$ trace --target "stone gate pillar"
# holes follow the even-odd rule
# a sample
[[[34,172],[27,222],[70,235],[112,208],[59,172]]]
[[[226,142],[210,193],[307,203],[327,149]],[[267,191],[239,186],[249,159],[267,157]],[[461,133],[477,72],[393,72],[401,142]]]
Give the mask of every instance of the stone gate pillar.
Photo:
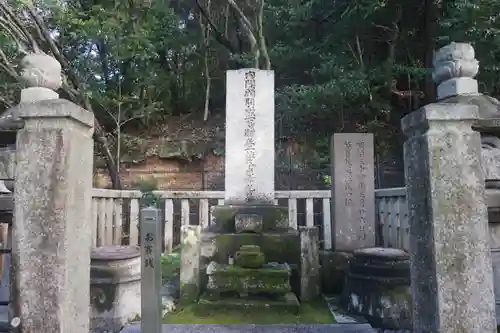
[[[89,333],[90,240],[91,235],[90,222],[93,155],[93,114],[66,100],[60,99],[55,91],[61,84],[61,66],[56,60],[44,54],[27,55],[22,64],[24,68],[22,75],[30,87],[22,91],[21,102],[13,111],[25,124],[17,135],[17,162],[15,174],[13,240],[12,259],[14,279],[13,293],[14,303],[18,306],[13,313],[21,319],[20,333],[60,333],[64,332]]]

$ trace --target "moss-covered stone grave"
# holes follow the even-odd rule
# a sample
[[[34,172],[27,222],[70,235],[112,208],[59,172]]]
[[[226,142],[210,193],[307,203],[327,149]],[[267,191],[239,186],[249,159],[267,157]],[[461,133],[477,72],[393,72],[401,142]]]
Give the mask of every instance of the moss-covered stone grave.
[[[200,300],[200,304],[226,306],[230,307],[239,306],[255,308],[278,308],[296,312],[300,306],[296,295],[292,292],[290,283],[291,269],[287,263],[265,263],[265,256],[257,245],[244,245],[235,253],[234,264],[220,264],[213,261],[208,265],[206,272],[208,279],[205,293]]]
[[[298,311],[299,303],[297,296],[293,293],[290,281],[292,276],[292,264],[296,269],[300,255],[300,244],[298,231],[288,228],[287,208],[269,205],[261,206],[218,206],[212,208],[212,226],[202,232],[202,259],[206,264],[206,268],[202,274],[204,278],[204,291],[199,301],[200,307],[255,308],[272,308],[294,312]]]

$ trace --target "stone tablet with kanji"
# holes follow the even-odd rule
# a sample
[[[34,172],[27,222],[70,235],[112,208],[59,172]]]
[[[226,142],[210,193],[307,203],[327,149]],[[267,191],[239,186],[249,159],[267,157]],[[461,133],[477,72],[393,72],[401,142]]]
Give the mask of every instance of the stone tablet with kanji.
[[[160,210],[152,207],[148,207],[141,210],[141,225],[140,223],[141,239],[142,274],[141,283],[141,324],[144,331],[149,333],[159,333],[161,330],[161,299],[160,295],[161,281],[161,269],[160,265],[161,245],[161,235]]]

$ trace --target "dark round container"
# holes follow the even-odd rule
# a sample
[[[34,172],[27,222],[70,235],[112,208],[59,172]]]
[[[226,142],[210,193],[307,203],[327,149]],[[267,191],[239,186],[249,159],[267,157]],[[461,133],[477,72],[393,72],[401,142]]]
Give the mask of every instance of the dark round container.
[[[405,251],[391,248],[367,248],[354,251],[353,256],[350,262],[348,273],[351,277],[365,278],[375,280],[386,281],[390,283],[410,284],[409,257]]]
[[[353,255],[346,273],[346,280],[342,300],[348,311],[354,314],[364,316],[375,328],[392,329],[410,329],[412,325],[411,318],[411,301],[409,255],[405,251],[391,248],[366,248],[354,251]]]
[[[104,246],[92,249],[90,271],[90,305],[91,309],[90,326],[90,333],[113,332],[117,332],[128,323],[135,320],[140,317],[141,311],[141,260],[140,249],[135,246]]]

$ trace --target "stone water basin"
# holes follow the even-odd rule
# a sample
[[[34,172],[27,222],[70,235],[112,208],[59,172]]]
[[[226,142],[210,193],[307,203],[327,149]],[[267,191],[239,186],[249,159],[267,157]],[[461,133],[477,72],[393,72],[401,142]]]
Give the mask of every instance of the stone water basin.
[[[343,294],[344,305],[350,313],[364,316],[375,327],[390,329],[411,329],[412,325],[411,317],[412,311],[412,304],[410,282],[409,255],[405,251],[392,248],[367,248],[354,251],[346,276],[346,283]]]

